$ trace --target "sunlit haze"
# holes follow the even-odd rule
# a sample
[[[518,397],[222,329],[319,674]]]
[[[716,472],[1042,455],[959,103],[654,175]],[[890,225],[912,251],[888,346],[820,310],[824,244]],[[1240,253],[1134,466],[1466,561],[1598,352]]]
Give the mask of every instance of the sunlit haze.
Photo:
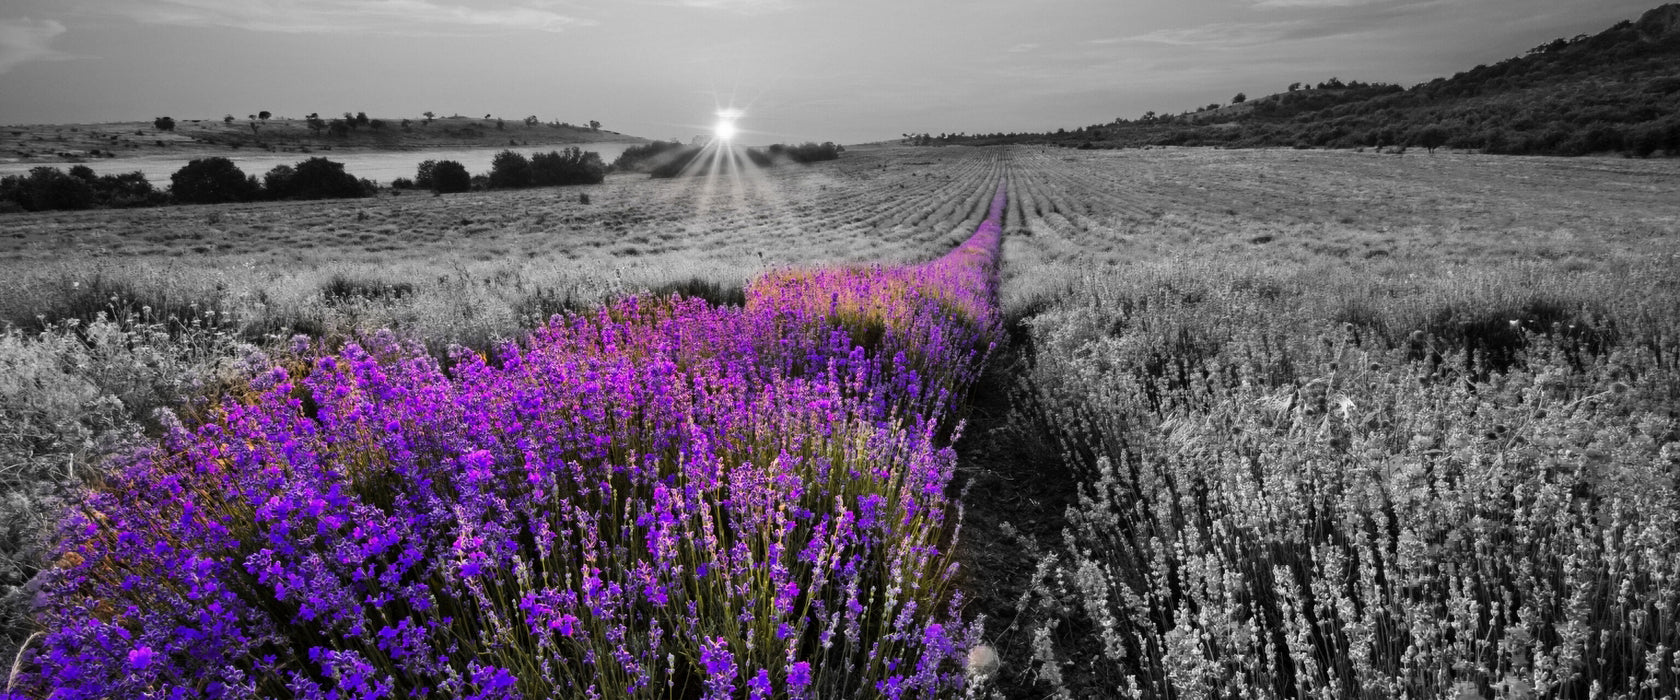
[[[378,117],[414,117],[424,112],[582,123],[598,119],[605,129],[652,138],[690,140],[716,131],[715,106],[733,104],[750,109],[735,140],[748,145],[812,140],[851,143],[898,138],[903,132],[995,132],[1075,127],[1154,111],[1173,112],[1331,77],[1412,84],[1516,55],[1549,39],[1599,31],[1659,4],[1654,0],[1097,0],[899,2],[883,0],[515,0],[308,0],[278,5],[260,0],[7,0],[0,10],[0,123],[84,122],[241,116],[267,109],[282,117],[362,111]]]

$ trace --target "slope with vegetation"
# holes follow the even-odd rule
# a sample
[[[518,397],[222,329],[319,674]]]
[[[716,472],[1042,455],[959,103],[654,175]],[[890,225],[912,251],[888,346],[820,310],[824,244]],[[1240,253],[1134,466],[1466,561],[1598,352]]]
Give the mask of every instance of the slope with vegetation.
[[[1239,93],[1229,106],[1210,105],[1194,112],[1157,114],[1041,134],[904,135],[912,145],[1038,143],[1084,148],[1125,148],[1151,145],[1327,148],[1444,147],[1502,154],[1575,156],[1596,153],[1622,153],[1639,157],[1680,155],[1680,3],[1653,9],[1637,21],[1624,21],[1599,34],[1552,41],[1515,57],[1404,89],[1399,86],[1330,79],[1315,86],[1290,85],[1288,91],[1253,100]]]

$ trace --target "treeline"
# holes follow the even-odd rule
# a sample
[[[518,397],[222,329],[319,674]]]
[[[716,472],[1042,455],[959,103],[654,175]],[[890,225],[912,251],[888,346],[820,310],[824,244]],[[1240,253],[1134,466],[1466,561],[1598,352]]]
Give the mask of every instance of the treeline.
[[[627,149],[612,163],[614,171],[647,173],[653,178],[670,178],[683,174],[706,150],[706,146],[686,145],[676,141],[655,141]],[[838,159],[845,148],[831,142],[820,144],[808,142],[800,145],[774,144],[764,149],[747,148],[739,152],[756,167],[771,167],[782,161],[806,163]]]
[[[318,156],[293,165],[274,166],[262,179],[247,174],[224,156],[194,159],[171,175],[171,185],[165,190],[156,189],[140,171],[99,177],[86,165],[72,166],[68,173],[47,166],[33,168],[28,175],[0,177],[0,210],[44,211],[155,206],[171,204],[205,204],[270,200],[348,198],[371,196],[378,188],[372,181],[358,179],[344,171],[344,165]]]
[[[1313,85],[1294,83],[1281,93],[1251,100],[1240,93],[1226,105],[1215,104],[1179,114],[1147,113],[1140,117],[1044,133],[966,135],[904,134],[904,142],[916,145],[1022,143],[1042,143],[1081,148],[1168,146],[1430,149],[1443,147],[1499,154],[1572,156],[1614,152],[1637,157],[1680,156],[1680,58],[1680,5],[1666,5],[1596,35],[1554,40],[1517,57],[1411,87],[1332,79]]]
[[[472,176],[463,164],[452,160],[425,160],[418,165],[415,179],[399,178],[392,182],[393,189],[424,189],[439,193],[453,193],[480,190],[598,184],[603,182],[608,167],[597,152],[584,151],[577,147],[526,156],[511,150],[503,150],[493,157],[491,172]]]

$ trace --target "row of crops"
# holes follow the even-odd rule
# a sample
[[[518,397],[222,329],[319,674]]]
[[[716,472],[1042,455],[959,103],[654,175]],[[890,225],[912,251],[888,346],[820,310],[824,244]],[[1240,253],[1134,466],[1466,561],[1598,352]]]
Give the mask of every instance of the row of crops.
[[[56,569],[44,584],[39,667],[21,686],[59,698],[160,697],[889,697],[949,695],[963,687],[963,661],[979,630],[962,619],[949,549],[958,508],[945,496],[954,465],[954,412],[992,348],[999,324],[994,304],[996,255],[1006,194],[998,187],[976,232],[947,255],[922,265],[777,272],[749,286],[745,307],[721,307],[682,297],[632,297],[584,315],[560,316],[489,358],[462,350],[446,369],[423,348],[389,333],[371,333],[331,353],[305,341],[273,360],[199,426],[166,419],[163,444],[120,461],[101,490],[70,516]]]
[[[1510,254],[1453,259],[1460,219],[1432,213],[1374,225],[1342,219],[1221,231],[1207,219],[1162,226],[1157,212],[1218,211],[1227,199],[1196,203],[1192,183],[1153,183],[1126,167],[1149,168],[1146,159],[1087,158],[1073,164],[1041,151],[1012,162],[1006,265],[1016,281],[1005,297],[1021,343],[1012,428],[1051,439],[1044,463],[1070,471],[1079,491],[1059,539],[1042,545],[1018,606],[1006,656],[1019,695],[1066,697],[1674,697],[1680,678],[1680,290],[1673,273],[1673,238],[1632,237],[1633,216],[1669,217],[1672,207],[1631,214],[1602,206],[1582,212],[1599,230],[1559,218],[1554,225],[1594,256],[1553,263],[1540,256],[1548,237],[1537,235]],[[1360,243],[1394,241],[1389,225],[1447,249],[1429,256],[1359,259],[1307,254],[1336,227]],[[1271,187],[1300,201],[1325,192],[1258,174],[1251,180],[1207,184],[1227,190]],[[1169,233],[1183,238],[1176,255],[1155,255],[1142,243]],[[1263,232],[1303,241],[1281,251]],[[1246,167],[1277,165],[1250,155]],[[1486,209],[1512,205],[1491,197]]]

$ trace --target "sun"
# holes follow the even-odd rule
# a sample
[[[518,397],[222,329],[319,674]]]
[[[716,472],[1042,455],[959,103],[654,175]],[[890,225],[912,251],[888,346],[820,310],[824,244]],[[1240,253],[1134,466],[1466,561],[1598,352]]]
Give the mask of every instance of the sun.
[[[713,129],[715,138],[719,141],[726,142],[730,141],[737,135],[738,131],[735,123],[743,114],[739,110],[728,109],[717,112],[718,119]]]

